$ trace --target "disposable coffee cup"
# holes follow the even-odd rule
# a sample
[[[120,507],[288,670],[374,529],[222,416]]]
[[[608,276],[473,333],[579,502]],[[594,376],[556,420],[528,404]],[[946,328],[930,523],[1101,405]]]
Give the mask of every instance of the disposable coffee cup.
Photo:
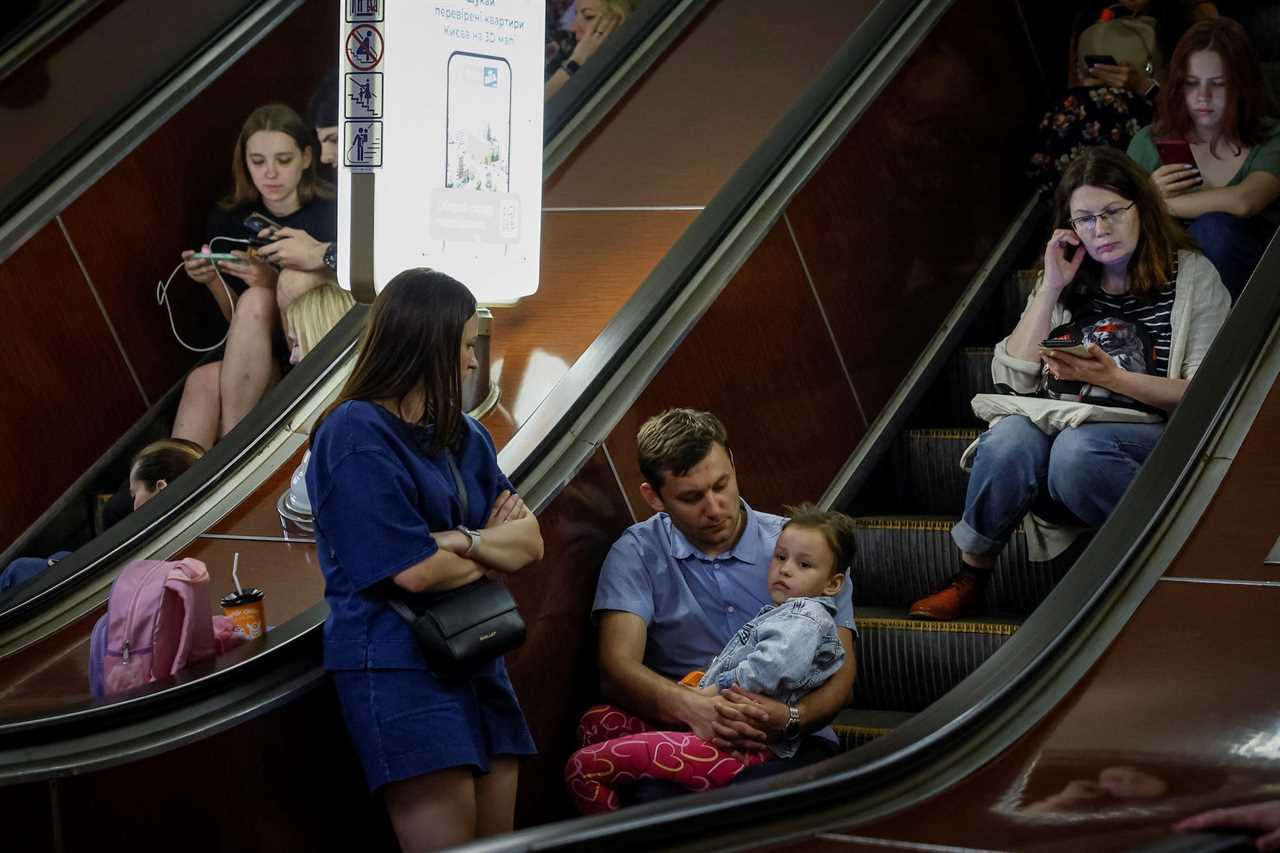
[[[235,624],[235,632],[247,639],[255,639],[264,633],[266,625],[264,611],[264,592],[256,587],[226,594],[220,602],[225,614]]]

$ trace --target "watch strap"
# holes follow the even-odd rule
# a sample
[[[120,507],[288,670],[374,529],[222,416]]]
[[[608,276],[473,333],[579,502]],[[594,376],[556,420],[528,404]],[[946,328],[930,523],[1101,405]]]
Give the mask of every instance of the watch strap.
[[[479,545],[481,540],[481,536],[480,532],[462,525],[459,525],[456,529],[468,537],[469,543],[467,550],[463,554],[464,557],[470,557]]]
[[[783,729],[783,737],[789,740],[794,740],[798,738],[800,734],[800,712],[798,706],[788,706],[788,720]]]

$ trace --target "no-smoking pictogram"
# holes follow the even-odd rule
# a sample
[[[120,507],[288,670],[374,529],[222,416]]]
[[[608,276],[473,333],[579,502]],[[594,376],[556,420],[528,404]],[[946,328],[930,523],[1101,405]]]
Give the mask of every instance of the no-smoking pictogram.
[[[384,47],[383,37],[380,31],[372,25],[364,24],[352,28],[346,40],[345,47],[346,58],[351,67],[359,71],[368,71],[376,67],[382,59]]]

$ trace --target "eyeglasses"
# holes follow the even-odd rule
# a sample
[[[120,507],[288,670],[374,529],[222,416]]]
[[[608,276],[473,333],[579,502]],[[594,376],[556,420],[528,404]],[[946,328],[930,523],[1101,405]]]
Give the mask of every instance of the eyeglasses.
[[[1086,231],[1090,233],[1094,232],[1099,223],[1108,224],[1122,221],[1129,210],[1136,206],[1136,201],[1124,206],[1107,208],[1097,214],[1091,214],[1071,219],[1070,223],[1077,232]]]

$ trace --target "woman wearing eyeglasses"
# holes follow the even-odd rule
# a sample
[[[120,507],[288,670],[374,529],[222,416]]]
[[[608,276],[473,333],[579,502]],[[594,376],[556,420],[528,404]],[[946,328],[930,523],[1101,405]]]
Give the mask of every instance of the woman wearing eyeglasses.
[[[964,568],[946,588],[915,603],[910,613],[919,618],[950,620],[979,612],[996,557],[1028,511],[1033,513],[1043,547],[1032,553],[1032,559],[1050,559],[1065,550],[1084,529],[1101,527],[1161,435],[1164,420],[1149,413],[1166,413],[1175,409],[1230,309],[1229,296],[1214,268],[1169,215],[1155,186],[1133,161],[1114,148],[1089,148],[1068,166],[1054,198],[1056,227],[1045,249],[1042,274],[1014,331],[996,346],[992,366],[993,381],[1019,395],[1036,395],[1046,373],[1057,380],[1080,381],[1130,399],[1146,412],[1134,415],[1107,408],[1055,400],[1049,405],[1091,420],[1053,432],[1046,418],[1012,414],[999,418],[977,442],[962,519],[952,529]],[[1154,347],[1142,373],[1126,370],[1096,344],[1087,344],[1087,355],[1077,356],[1041,347],[1052,330],[1071,321],[1085,326],[1096,318],[1111,325],[1143,329]]]
[[[1127,151],[1152,176],[1173,215],[1189,222],[1188,230],[1218,270],[1233,298],[1238,298],[1280,221],[1280,121],[1276,121],[1257,53],[1240,23],[1221,17],[1194,25],[1179,41],[1172,58],[1168,81],[1157,102],[1155,123],[1136,134]],[[1156,144],[1167,139],[1187,141],[1194,163],[1163,162]]]

